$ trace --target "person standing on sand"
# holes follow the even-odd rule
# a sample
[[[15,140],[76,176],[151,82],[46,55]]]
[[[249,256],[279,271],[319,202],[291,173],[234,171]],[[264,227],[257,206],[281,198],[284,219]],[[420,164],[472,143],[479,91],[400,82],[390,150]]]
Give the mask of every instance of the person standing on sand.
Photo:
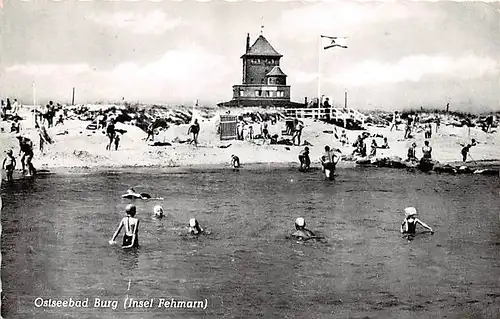
[[[108,125],[107,123],[106,133],[109,140],[109,142],[107,146],[106,145],[106,150],[111,150],[114,139],[116,134],[115,127],[115,122],[113,118],[109,118]]]
[[[116,243],[115,240],[118,235],[123,227],[125,227],[125,233],[123,239],[122,248],[125,249],[139,247],[138,237],[139,219],[135,218],[136,212],[136,205],[128,204],[125,209],[127,216],[122,219],[119,225],[112,238],[108,243],[112,245]]]
[[[26,172],[26,166],[28,166],[28,176],[32,176],[36,174],[36,170],[33,165],[32,161],[34,154],[33,149],[33,145],[32,141],[28,138],[18,135],[17,138],[19,140],[20,150],[19,155],[20,157],[22,153],[21,161],[22,165],[22,171],[24,175]]]
[[[441,121],[439,116],[437,116],[436,119],[436,134],[440,128]]]
[[[486,128],[485,132],[488,133],[489,133],[493,124],[493,114],[490,114],[486,119]]]
[[[196,118],[193,124],[192,124],[188,130],[188,134],[191,133],[192,133],[193,137],[193,139],[190,144],[193,142],[196,148],[198,145],[198,135],[200,130],[200,126],[197,119]]]
[[[120,135],[118,134],[116,134],[114,139],[115,151],[117,151],[119,147],[120,139]]]
[[[7,152],[7,156],[4,160],[1,168],[6,170],[7,181],[12,181],[13,179],[13,173],[15,169],[16,165],[16,160],[14,156],[13,157],[13,152],[10,148]]]
[[[461,149],[462,159],[463,157],[463,162],[466,162],[467,158],[468,155],[471,147],[477,145],[475,139],[472,139],[470,144],[465,145],[465,146],[462,144],[459,145],[463,146],[462,151]]]
[[[294,146],[295,144],[295,139],[297,139],[297,146],[300,146],[300,142],[302,130],[304,126],[303,122],[298,120],[299,119],[294,119],[293,131],[292,142]]]
[[[149,126],[148,124],[147,132],[148,136],[147,134],[146,142],[148,142],[151,137],[151,141],[154,141],[154,123],[152,122]]]
[[[394,127],[395,128],[397,132],[398,129],[397,128],[397,121],[398,111],[395,111],[393,114],[392,124],[390,130],[391,131],[392,131]]]
[[[406,139],[411,137],[412,118],[412,115],[408,115],[407,122],[405,127],[405,131],[404,138]]]
[[[426,126],[424,136],[425,139],[430,139],[432,136],[432,127],[430,123],[426,124]]]
[[[340,141],[342,144],[342,146],[345,146],[345,144],[349,143],[346,133],[345,129],[343,129],[341,134]]]

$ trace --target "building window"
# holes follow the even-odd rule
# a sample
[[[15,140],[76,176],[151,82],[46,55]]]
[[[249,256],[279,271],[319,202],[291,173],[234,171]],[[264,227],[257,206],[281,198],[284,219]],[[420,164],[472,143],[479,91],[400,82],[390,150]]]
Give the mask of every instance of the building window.
[[[280,97],[284,97],[284,92],[282,91],[277,91],[277,96]]]
[[[272,78],[268,78],[268,85],[272,84]]]
[[[253,83],[254,79],[252,78],[251,77],[250,82]]]
[[[244,90],[240,90],[239,93],[240,96],[244,96]]]
[[[262,96],[261,95],[261,91],[257,90],[255,92],[255,96],[258,97]]]

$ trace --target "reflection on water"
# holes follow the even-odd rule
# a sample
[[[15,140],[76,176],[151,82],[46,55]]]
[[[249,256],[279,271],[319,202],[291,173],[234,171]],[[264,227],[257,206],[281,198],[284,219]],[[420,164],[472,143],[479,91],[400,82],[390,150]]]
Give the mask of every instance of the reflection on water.
[[[133,173],[122,170],[93,173],[69,173],[19,180],[10,185],[3,185],[4,201],[2,243],[3,316],[10,318],[78,318],[86,317],[122,318],[124,310],[81,310],[56,309],[51,314],[34,307],[31,301],[37,297],[86,297],[104,296],[109,299],[124,300],[125,296],[144,299],[166,297],[181,300],[210,300],[207,310],[157,309],[136,309],[127,314],[130,318],[343,318],[347,317],[414,318],[471,317],[494,318],[500,311],[500,273],[500,239],[498,178],[471,175],[461,176],[409,173],[405,171],[377,169],[340,169],[335,181],[325,181],[320,172],[300,173],[295,170],[264,168],[250,171],[190,170],[182,173],[147,169]],[[139,249],[123,250],[119,245],[109,246],[108,242],[124,214],[124,208],[130,201],[120,197],[130,187],[165,200],[136,200],[140,222]],[[436,230],[436,234],[418,234],[410,242],[400,236],[399,230],[405,206],[416,206],[422,220]],[[328,239],[323,243],[308,242],[304,243],[284,239],[293,231],[295,217],[305,216],[307,227]],[[190,217],[196,217],[211,234],[197,238],[184,235]],[[163,205],[166,216],[160,220],[152,218],[153,206]]]

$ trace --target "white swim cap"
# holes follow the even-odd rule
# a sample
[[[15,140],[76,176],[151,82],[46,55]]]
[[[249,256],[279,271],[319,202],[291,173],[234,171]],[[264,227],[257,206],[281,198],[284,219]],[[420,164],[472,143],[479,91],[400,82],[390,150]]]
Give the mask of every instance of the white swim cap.
[[[305,222],[304,218],[300,217],[296,219],[295,224],[301,227],[305,226]]]
[[[195,218],[191,218],[189,222],[189,223],[191,227],[195,227],[197,222]]]
[[[417,212],[416,208],[412,207],[408,207],[404,209],[405,213],[406,218],[407,217],[410,216],[418,214],[417,213]]]
[[[163,209],[161,205],[156,205],[155,207],[154,205],[153,211],[155,215],[159,216],[163,215]]]

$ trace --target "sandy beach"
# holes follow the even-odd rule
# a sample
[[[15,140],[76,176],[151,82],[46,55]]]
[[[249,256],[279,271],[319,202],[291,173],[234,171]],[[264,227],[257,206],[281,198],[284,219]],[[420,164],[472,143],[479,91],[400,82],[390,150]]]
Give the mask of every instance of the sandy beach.
[[[104,130],[89,130],[85,128],[92,122],[75,119],[67,119],[64,124],[47,129],[55,143],[45,145],[45,152],[41,155],[38,149],[39,138],[34,126],[33,118],[28,106],[21,111],[21,133],[31,139],[35,145],[35,156],[33,162],[36,168],[50,169],[59,167],[72,168],[122,167],[183,167],[208,165],[222,167],[229,166],[231,154],[236,154],[240,158],[242,165],[255,164],[275,164],[298,165],[298,154],[304,146],[271,145],[264,143],[262,139],[221,141],[217,132],[217,108],[212,112],[215,116],[200,119],[199,147],[186,143],[175,142],[189,140],[188,130],[189,124],[172,125],[166,130],[157,133],[154,141],[169,142],[172,146],[151,146],[145,140],[147,134],[140,128],[129,123],[118,123],[117,128],[125,130],[118,150],[106,150],[107,139]],[[308,142],[313,165],[318,165],[324,146],[328,145],[340,149],[343,155],[350,155],[354,149],[352,144],[363,131],[345,130],[350,143],[343,146],[335,136],[340,136],[342,128],[317,120],[303,118],[304,126],[301,143]],[[433,123],[433,137],[429,140],[433,150],[433,158],[441,163],[461,164],[460,144],[469,143],[468,128],[442,124],[437,133]],[[398,130],[390,131],[389,127],[378,127],[366,124],[367,131],[371,136],[386,136],[391,149],[378,149],[375,158],[390,157],[396,156],[405,159],[408,147],[414,141],[417,145],[417,157],[421,157],[421,148],[424,140],[424,133],[417,130],[412,139],[404,139],[403,125],[399,125]],[[498,132],[486,133],[478,128],[470,128],[470,138],[475,138],[479,145],[472,147],[470,159],[465,165],[473,165],[477,162],[494,161],[500,159],[500,138]],[[3,155],[9,149],[13,149],[16,156],[19,148],[15,133],[10,133],[10,123],[5,121],[0,124],[4,131],[0,135],[1,151]],[[269,127],[270,134],[280,134],[285,127],[284,121],[280,121]],[[341,161],[339,165],[346,166],[355,166],[354,161]],[[254,128],[254,132],[259,133],[259,123],[250,123]],[[242,113],[249,110],[235,109],[234,114]],[[376,137],[377,144],[381,145],[384,140],[380,137]],[[368,149],[372,138],[366,140]],[[292,136],[282,136],[287,139]]]

